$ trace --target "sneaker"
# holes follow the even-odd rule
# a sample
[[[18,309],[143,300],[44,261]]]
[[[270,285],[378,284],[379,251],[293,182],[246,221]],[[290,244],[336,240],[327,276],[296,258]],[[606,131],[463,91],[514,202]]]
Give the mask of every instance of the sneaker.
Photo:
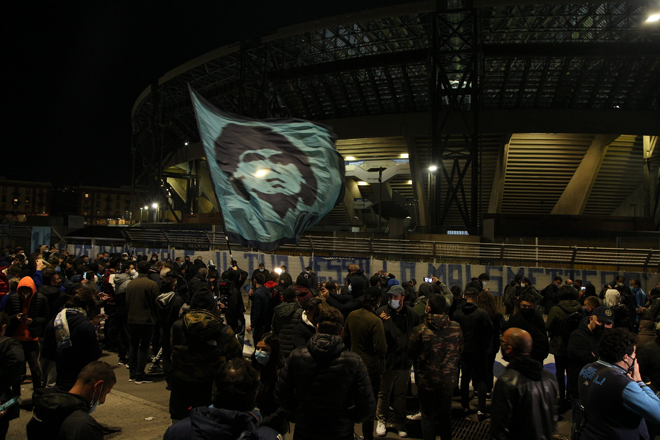
[[[492,400],[492,393],[487,393],[486,395],[486,399],[488,400]]]
[[[490,414],[485,412],[478,411],[477,413],[477,417],[479,422],[482,422],[489,418],[490,418]]]
[[[133,378],[129,378],[129,382],[133,382],[136,380]]]
[[[404,438],[405,438],[409,435],[408,434],[406,430],[405,425],[397,425],[397,429],[399,437]]]
[[[163,373],[163,369],[159,366],[157,365],[153,365],[148,369],[148,373],[153,374],[161,374]]]
[[[376,429],[376,434],[380,437],[385,437],[387,433],[385,421],[378,421]]]
[[[135,384],[139,385],[142,384],[146,384],[153,383],[153,380],[149,379],[143,379],[141,380],[135,380]]]
[[[407,419],[413,421],[418,421],[422,419],[421,411],[411,415],[407,415]]]
[[[118,365],[122,365],[126,366],[128,365],[128,361],[127,360],[119,359],[118,364]]]

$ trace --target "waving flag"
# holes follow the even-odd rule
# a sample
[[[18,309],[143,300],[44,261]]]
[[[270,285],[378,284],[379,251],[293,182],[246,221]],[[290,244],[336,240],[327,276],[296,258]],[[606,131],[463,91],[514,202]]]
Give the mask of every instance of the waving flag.
[[[220,111],[191,89],[191,95],[212,181],[225,221],[225,232],[231,241],[266,251],[277,249],[281,244],[298,243],[303,232],[323,217],[339,202],[343,201],[345,168],[343,159],[335,149],[336,137],[328,127],[312,122],[298,119],[256,120]]]

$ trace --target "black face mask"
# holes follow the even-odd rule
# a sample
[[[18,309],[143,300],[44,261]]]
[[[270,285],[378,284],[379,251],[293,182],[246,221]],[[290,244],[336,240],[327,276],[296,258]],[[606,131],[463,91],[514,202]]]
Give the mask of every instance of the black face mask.
[[[636,357],[634,358],[632,358],[632,363],[630,364],[626,363],[628,366],[627,373],[631,375],[634,370],[635,365],[636,361]]]
[[[520,311],[523,317],[524,317],[528,319],[534,316],[535,312],[535,310],[533,309],[521,309]]]
[[[605,327],[603,325],[599,325],[597,324],[593,330],[592,332],[595,337],[599,340],[600,340],[603,335],[605,331]]]

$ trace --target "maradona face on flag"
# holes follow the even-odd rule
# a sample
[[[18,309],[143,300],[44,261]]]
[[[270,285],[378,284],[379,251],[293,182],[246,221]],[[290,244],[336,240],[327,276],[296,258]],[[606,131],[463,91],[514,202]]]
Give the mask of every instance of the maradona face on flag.
[[[334,147],[335,136],[328,127],[301,119],[271,120],[255,120],[219,111],[195,92],[191,91],[192,98],[214,188],[225,219],[226,234],[232,241],[263,250],[273,250],[285,243],[297,243],[302,233],[328,213],[344,197],[344,161]]]

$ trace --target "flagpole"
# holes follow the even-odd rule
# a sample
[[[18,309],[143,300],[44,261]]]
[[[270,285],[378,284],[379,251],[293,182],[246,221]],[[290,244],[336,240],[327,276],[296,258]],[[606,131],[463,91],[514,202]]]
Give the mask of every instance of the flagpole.
[[[234,261],[229,238],[227,234],[226,227],[225,219],[224,218],[224,213],[223,215],[222,210],[220,207],[220,212],[222,219],[223,233],[225,236],[226,241],[230,258],[230,263],[233,267],[233,261]],[[220,200],[217,201],[220,203]]]

